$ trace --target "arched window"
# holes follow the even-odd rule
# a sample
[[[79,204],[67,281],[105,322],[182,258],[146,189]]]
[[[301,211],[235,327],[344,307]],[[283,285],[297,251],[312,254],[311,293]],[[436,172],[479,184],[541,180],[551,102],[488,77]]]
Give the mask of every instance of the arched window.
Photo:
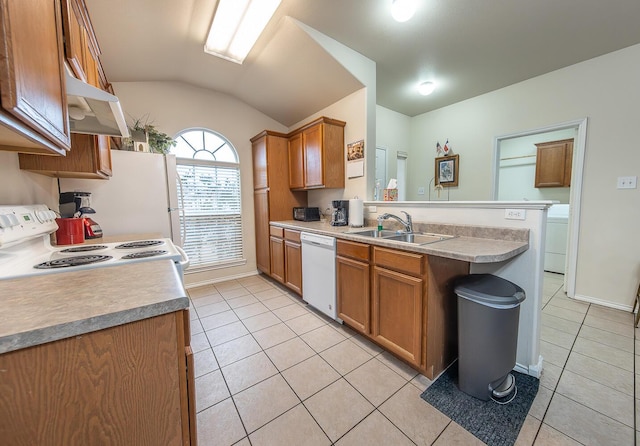
[[[237,152],[230,142],[220,134],[206,129],[189,129],[178,134],[175,139],[177,144],[170,152],[176,155],[179,206],[182,211],[180,215],[180,223],[183,236],[183,246],[191,261],[191,269],[231,266],[243,262],[242,239],[240,177],[240,167]]]

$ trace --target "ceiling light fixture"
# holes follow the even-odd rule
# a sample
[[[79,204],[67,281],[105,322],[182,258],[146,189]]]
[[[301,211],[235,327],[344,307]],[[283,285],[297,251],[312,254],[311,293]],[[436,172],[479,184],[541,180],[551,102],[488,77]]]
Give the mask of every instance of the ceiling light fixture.
[[[203,50],[207,53],[242,65],[242,63],[280,4],[282,0],[219,0],[212,24]]]
[[[399,22],[403,22],[407,21],[412,18],[416,11],[417,7],[417,0],[392,0],[391,13],[394,19]]]
[[[432,82],[429,81],[421,83],[418,87],[418,90],[421,95],[425,96],[429,95],[433,92],[435,88],[435,84]]]

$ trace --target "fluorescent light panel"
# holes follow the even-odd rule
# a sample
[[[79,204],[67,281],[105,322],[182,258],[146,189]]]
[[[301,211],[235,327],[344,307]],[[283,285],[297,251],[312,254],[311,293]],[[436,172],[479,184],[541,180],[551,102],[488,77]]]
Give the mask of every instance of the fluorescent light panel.
[[[280,4],[281,0],[219,0],[213,21],[205,44],[204,51],[209,54],[229,60],[241,65],[244,60]]]

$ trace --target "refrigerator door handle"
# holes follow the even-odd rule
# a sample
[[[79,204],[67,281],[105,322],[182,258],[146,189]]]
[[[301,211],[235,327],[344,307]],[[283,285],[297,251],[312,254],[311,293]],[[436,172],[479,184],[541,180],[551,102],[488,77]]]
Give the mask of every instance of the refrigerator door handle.
[[[179,184],[180,194],[180,203],[182,206],[178,208],[179,214],[182,213],[182,222],[181,227],[182,237],[182,246],[185,246],[187,233],[186,232],[186,217],[184,207],[184,202],[183,183],[180,175],[176,170],[176,176]]]

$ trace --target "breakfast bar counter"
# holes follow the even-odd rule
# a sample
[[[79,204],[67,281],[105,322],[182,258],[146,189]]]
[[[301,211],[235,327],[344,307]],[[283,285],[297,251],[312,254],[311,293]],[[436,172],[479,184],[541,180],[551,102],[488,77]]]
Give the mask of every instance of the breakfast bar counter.
[[[342,239],[390,248],[397,249],[474,263],[492,263],[508,260],[527,250],[529,246],[529,229],[500,228],[477,226],[414,223],[414,231],[420,232],[434,233],[455,236],[452,238],[428,244],[416,244],[359,235],[355,233],[375,228],[374,226],[355,228],[347,226],[332,226],[326,222],[307,222],[291,220],[289,221],[271,221],[270,225],[296,230],[331,236]]]

